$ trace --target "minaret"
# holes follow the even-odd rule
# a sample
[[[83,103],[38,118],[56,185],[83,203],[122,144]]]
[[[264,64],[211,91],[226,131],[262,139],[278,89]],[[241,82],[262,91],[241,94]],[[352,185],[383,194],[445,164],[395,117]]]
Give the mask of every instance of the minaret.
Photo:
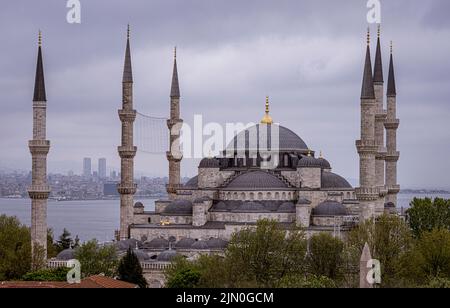
[[[29,141],[29,147],[32,157],[32,184],[28,191],[30,197],[32,201],[31,212],[31,236],[32,258],[32,265],[34,269],[44,266],[47,258],[47,202],[50,192],[50,188],[47,183],[47,157],[50,147],[50,141],[46,139],[46,110],[47,106],[42,55],[42,38],[40,30],[39,33],[38,54],[33,103],[33,140]]]
[[[375,141],[375,124],[376,102],[374,84],[373,80],[370,50],[370,34],[368,31],[367,40],[367,47],[361,95],[361,139],[356,142],[358,153],[360,157],[360,188],[356,188],[356,194],[361,206],[361,220],[369,219],[375,215],[376,204],[379,199],[379,189],[376,184],[375,158],[378,151],[378,147]]]
[[[396,96],[397,94],[396,89],[393,57],[392,46],[391,42],[391,50],[389,70],[387,94],[387,119],[385,123],[386,133],[387,153],[386,158],[386,185],[388,189],[388,194],[386,198],[386,202],[393,202],[397,207],[397,195],[400,191],[400,187],[397,183],[397,163],[401,154],[397,150],[397,131],[401,121],[397,119],[396,108]]]
[[[122,133],[121,144],[118,148],[119,155],[121,159],[121,181],[117,188],[120,195],[120,240],[129,239],[129,227],[133,222],[133,198],[137,187],[134,181],[134,159],[137,149],[133,144],[133,126],[136,116],[136,112],[133,108],[133,83],[131,59],[130,46],[130,29],[128,25],[127,36],[127,41],[124,68],[122,87],[122,109],[118,111],[120,119],[122,123]]]
[[[180,147],[180,134],[183,122],[180,118],[180,93],[178,77],[176,46],[174,52],[174,62],[172,80],[170,98],[170,118],[167,122],[170,136],[170,141],[169,150],[167,153],[167,159],[169,163],[169,183],[167,186],[167,191],[169,195],[169,199],[172,200],[175,198],[177,189],[180,187],[180,164],[182,159],[182,155]]]

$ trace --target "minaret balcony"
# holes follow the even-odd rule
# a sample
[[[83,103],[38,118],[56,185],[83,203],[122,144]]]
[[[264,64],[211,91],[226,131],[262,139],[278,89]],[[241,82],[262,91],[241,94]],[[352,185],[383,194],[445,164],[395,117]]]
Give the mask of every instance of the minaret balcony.
[[[183,120],[181,119],[170,119],[168,120],[167,121],[167,125],[169,129],[169,130],[173,130],[171,129],[178,124],[180,127],[181,130],[181,124],[183,124]]]
[[[397,162],[399,160],[400,156],[400,152],[388,152],[385,157],[385,161],[392,162]]]
[[[28,189],[28,193],[31,199],[48,199],[51,190],[49,185],[33,185]]]
[[[117,187],[119,194],[124,195],[133,195],[136,193],[137,189],[137,184],[125,184],[120,183]]]
[[[367,201],[374,201],[378,199],[379,199],[381,189],[379,188],[381,187],[361,187],[355,189],[355,193],[356,195],[358,200]]]
[[[177,190],[185,188],[184,187],[184,185],[180,184],[166,184],[166,189],[168,193],[172,194],[177,193]]]
[[[48,140],[30,140],[29,143],[29,147],[31,154],[38,154],[47,155],[49,151],[50,147],[50,141]]]
[[[396,130],[398,129],[400,124],[400,120],[398,119],[389,119],[384,123],[385,129],[390,130]]]
[[[118,148],[119,156],[122,158],[134,158],[136,154],[137,150],[137,147],[135,146],[119,146]]]
[[[378,122],[385,122],[387,118],[387,112],[386,110],[382,110],[382,111],[376,114],[375,115],[375,120]]]
[[[387,187],[389,195],[390,194],[397,194],[399,193],[401,189],[400,185],[391,185]]]
[[[379,147],[380,146],[376,144],[375,140],[357,140],[356,142],[356,146],[359,154],[376,154],[378,151]]]
[[[123,109],[118,111],[119,117],[122,123],[123,122],[129,122],[131,123],[135,121],[137,112],[135,111],[137,110],[125,110]]]
[[[167,160],[173,162],[181,162],[183,158],[183,154],[180,152],[176,153],[174,150],[175,153],[170,152],[172,151],[167,151],[166,154]]]

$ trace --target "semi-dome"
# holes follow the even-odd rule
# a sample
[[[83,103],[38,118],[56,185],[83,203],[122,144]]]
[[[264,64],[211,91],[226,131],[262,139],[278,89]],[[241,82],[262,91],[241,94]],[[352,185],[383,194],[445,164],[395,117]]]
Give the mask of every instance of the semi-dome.
[[[165,239],[161,238],[156,238],[152,240],[144,243],[144,247],[148,249],[167,249],[169,246],[169,241]]]
[[[289,129],[278,124],[264,125],[257,124],[243,131],[236,135],[231,143],[227,145],[227,150],[231,151],[234,150],[244,150],[243,146],[245,143],[245,150],[252,149],[256,149],[258,144],[260,149],[261,148],[265,150],[269,149],[276,150],[277,145],[274,139],[272,143],[272,133],[273,128],[278,129],[278,147],[279,151],[284,152],[288,151],[295,152],[307,153],[308,147],[304,141],[299,136]],[[267,138],[259,131],[264,129],[267,129]]]
[[[326,201],[321,203],[316,207],[312,210],[312,215],[315,216],[346,216],[347,214],[347,210],[345,206],[341,203],[334,201]]]
[[[213,158],[203,158],[200,163],[198,168],[220,168],[220,163],[219,159]]]
[[[288,188],[287,184],[277,177],[267,172],[261,171],[251,171],[240,175],[228,184],[227,189],[261,189],[276,188],[283,189]]]
[[[196,241],[194,239],[190,238],[182,238],[175,244],[175,248],[180,249],[189,249]]]
[[[308,155],[309,156],[303,156],[299,161],[297,165],[298,168],[322,168],[319,160],[313,157]]]
[[[195,176],[193,177],[189,180],[186,182],[184,186],[187,188],[198,188],[198,176]]]
[[[209,249],[209,247],[207,241],[201,240],[196,240],[191,246],[192,249],[199,250],[205,250]]]
[[[134,255],[135,254],[139,261],[146,261],[150,259],[150,256],[148,254],[141,250],[133,250]]]
[[[157,256],[157,261],[164,262],[171,262],[177,255],[176,251],[174,250],[169,249],[162,252]]]
[[[137,202],[134,204],[134,208],[144,208],[144,206],[142,202]]]
[[[322,175],[322,185],[321,185],[323,189],[352,189],[352,187],[347,180],[340,176],[334,173],[330,172],[323,172]]]
[[[167,205],[166,207],[163,211],[163,214],[174,215],[191,215],[193,206],[192,202],[187,200],[176,200]]]
[[[67,261],[70,260],[75,259],[75,250],[70,248],[68,249],[66,249],[60,252],[56,257],[57,260]]]
[[[320,157],[319,156],[318,161],[322,169],[331,169],[331,163],[330,165],[329,161],[322,157]]]

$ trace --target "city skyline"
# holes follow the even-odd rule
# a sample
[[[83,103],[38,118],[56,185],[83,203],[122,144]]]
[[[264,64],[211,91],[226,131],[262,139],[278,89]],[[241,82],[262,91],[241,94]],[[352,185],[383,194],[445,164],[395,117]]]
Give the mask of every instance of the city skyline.
[[[0,151],[0,168],[30,170],[29,153],[24,143],[30,138],[30,101],[37,28],[43,28],[46,78],[48,90],[48,133],[53,145],[48,157],[49,171],[65,172],[79,168],[79,157],[105,157],[112,166],[119,166],[117,152],[120,136],[116,111],[120,104],[120,82],[123,57],[123,39],[126,23],[132,23],[136,98],[136,106],[139,111],[155,116],[168,116],[172,49],[175,44],[179,46],[179,70],[181,90],[183,94],[181,116],[190,123],[194,114],[203,114],[206,120],[221,123],[228,121],[258,121],[263,112],[264,95],[272,96],[272,113],[276,121],[292,128],[315,150],[321,150],[339,172],[348,179],[356,179],[358,166],[354,140],[358,133],[358,90],[361,80],[360,68],[363,61],[361,42],[364,38],[366,6],[356,1],[338,5],[329,4],[340,18],[330,18],[323,10],[323,6],[307,1],[299,3],[285,2],[298,9],[295,15],[282,5],[275,7],[268,1],[260,1],[258,6],[242,4],[239,11],[219,2],[215,5],[202,3],[202,7],[216,19],[210,23],[219,30],[215,37],[207,30],[200,30],[196,22],[191,23],[187,33],[201,32],[198,37],[183,35],[182,27],[195,15],[183,16],[177,13],[167,21],[157,18],[173,6],[193,10],[181,2],[153,2],[151,18],[139,10],[146,5],[142,1],[130,9],[113,0],[108,7],[87,3],[84,7],[82,24],[78,26],[65,24],[65,6],[48,5],[43,8],[20,1],[13,4],[6,4],[1,14],[3,21],[13,26],[39,11],[26,29],[17,26],[16,36],[4,32],[7,43],[5,60],[18,63],[15,71],[10,64],[0,60],[4,74],[0,87],[5,96],[4,112],[0,122],[1,138],[5,145]],[[403,187],[448,188],[447,176],[450,166],[446,158],[450,144],[446,121],[449,116],[447,78],[444,72],[449,64],[445,60],[450,48],[447,40],[450,24],[443,13],[449,4],[444,1],[415,2],[398,1],[394,4],[383,2],[382,42],[385,54],[392,38],[397,64],[399,113],[402,120],[399,136],[399,149],[403,152],[399,167],[399,181]],[[164,155],[137,154],[136,169],[148,174],[167,176],[167,165]],[[115,21],[90,19],[104,9],[106,15],[127,12]],[[194,175],[198,161],[182,162],[182,175]],[[23,11],[13,21],[4,15],[18,7]],[[423,155],[430,155],[435,163],[423,164]],[[439,50],[433,49],[433,57],[424,57],[431,49],[439,41]],[[215,100],[214,111],[207,109],[211,97]],[[103,33],[107,33],[100,45],[94,40]],[[239,17],[246,13],[250,15],[247,21],[240,21]],[[231,26],[226,23],[225,17],[235,20]],[[331,98],[337,99],[339,106],[330,104]],[[416,41],[409,38],[410,32],[415,32]],[[238,115],[232,111],[238,107],[243,109]],[[23,46],[20,52],[10,46]],[[220,18],[218,12],[224,12],[225,18]],[[98,111],[91,109],[93,101]],[[389,61],[385,56],[385,70]],[[419,148],[426,153],[418,155]],[[373,36],[377,28],[372,27]]]

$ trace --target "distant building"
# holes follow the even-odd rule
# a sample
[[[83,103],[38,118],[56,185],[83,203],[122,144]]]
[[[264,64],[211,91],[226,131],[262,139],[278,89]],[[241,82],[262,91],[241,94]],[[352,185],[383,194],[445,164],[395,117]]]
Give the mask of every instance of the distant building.
[[[107,174],[106,171],[106,159],[104,158],[100,158],[98,161],[98,175],[100,179],[105,179]]]
[[[91,160],[91,158],[84,158],[83,163],[83,176],[88,177],[90,177],[92,173]]]
[[[119,196],[119,194],[117,188],[117,184],[119,183],[115,182],[111,181],[112,182],[108,182],[104,183],[103,188],[103,195],[106,197],[115,197]]]

